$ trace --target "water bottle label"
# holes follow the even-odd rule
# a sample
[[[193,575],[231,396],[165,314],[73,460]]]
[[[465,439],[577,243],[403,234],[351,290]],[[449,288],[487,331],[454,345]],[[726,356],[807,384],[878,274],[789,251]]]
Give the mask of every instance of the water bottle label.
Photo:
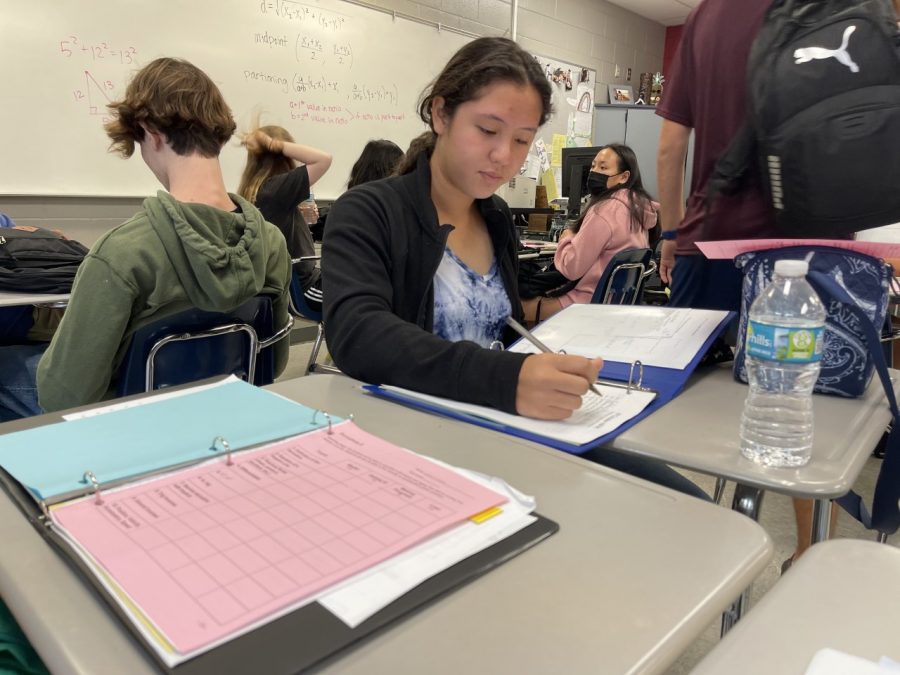
[[[792,363],[807,363],[818,362],[822,356],[824,327],[806,328],[778,326],[750,320],[747,328],[746,349],[748,356],[768,360]]]

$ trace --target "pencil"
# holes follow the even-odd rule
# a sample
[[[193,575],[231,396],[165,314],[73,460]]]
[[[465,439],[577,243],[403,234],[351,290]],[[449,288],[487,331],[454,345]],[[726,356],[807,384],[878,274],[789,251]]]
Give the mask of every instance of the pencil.
[[[539,340],[526,328],[510,316],[506,318],[506,323],[521,336],[542,352],[547,353],[553,353],[552,350]],[[600,390],[591,382],[588,389],[598,396],[602,396]]]

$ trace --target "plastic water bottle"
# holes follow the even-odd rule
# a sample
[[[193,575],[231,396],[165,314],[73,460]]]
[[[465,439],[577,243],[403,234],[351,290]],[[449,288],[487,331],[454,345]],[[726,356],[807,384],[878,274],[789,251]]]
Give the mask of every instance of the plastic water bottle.
[[[746,364],[749,383],[749,392],[742,417],[740,432],[742,455],[766,466],[795,467],[805,465],[810,459],[813,437],[812,391],[819,373],[823,342],[826,312],[818,296],[806,280],[808,262],[801,260],[780,260],[775,263],[773,280],[754,301],[750,309],[746,341]]]
[[[312,191],[307,199],[300,203],[299,208],[302,217],[307,226],[310,226],[316,223],[318,218],[318,209]]]

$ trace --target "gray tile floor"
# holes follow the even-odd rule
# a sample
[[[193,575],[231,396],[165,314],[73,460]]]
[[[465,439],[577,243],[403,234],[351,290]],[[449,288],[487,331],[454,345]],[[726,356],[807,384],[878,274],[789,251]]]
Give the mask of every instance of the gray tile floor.
[[[759,522],[766,530],[774,542],[775,552],[772,560],[752,586],[750,611],[757,600],[779,580],[781,563],[793,552],[796,542],[793,509],[790,498],[774,493],[767,493],[763,499]],[[712,623],[668,671],[666,675],[686,675],[719,640],[719,624],[718,620]],[[290,361],[287,368],[280,379],[290,379],[304,375],[309,354],[312,346],[311,341],[292,344]],[[842,538],[874,539],[873,535],[842,512],[832,536]],[[871,496],[881,463],[880,460],[869,458],[855,487],[863,496]],[[683,472],[712,495],[715,481],[712,477],[690,472]],[[734,485],[729,483],[722,502],[725,507],[730,506]],[[900,535],[895,535],[889,539],[889,545],[900,546]]]

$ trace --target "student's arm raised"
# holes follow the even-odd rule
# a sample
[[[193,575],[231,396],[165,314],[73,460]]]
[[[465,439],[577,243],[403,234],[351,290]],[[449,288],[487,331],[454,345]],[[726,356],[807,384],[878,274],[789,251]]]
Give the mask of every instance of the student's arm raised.
[[[330,168],[333,158],[331,154],[315,148],[297,143],[273,139],[267,134],[261,130],[257,130],[243,137],[241,142],[250,152],[259,153],[264,149],[276,153],[280,153],[305,165],[309,176],[310,185],[314,185]]]

